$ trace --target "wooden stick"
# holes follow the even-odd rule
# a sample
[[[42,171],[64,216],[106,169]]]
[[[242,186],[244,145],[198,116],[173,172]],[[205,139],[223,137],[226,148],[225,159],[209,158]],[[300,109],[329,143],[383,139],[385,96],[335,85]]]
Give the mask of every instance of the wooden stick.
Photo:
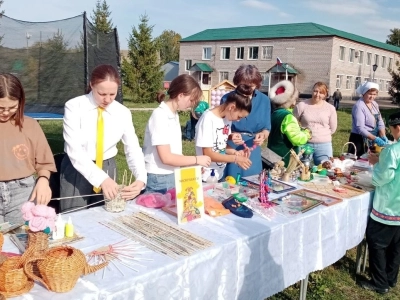
[[[131,172],[130,180],[129,181],[129,185],[131,185],[133,173]]]

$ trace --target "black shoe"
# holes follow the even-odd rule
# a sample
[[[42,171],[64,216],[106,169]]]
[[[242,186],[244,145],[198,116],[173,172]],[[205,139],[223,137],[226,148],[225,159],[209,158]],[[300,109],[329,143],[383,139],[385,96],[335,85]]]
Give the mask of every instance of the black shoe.
[[[385,289],[376,287],[375,285],[368,281],[359,281],[359,285],[363,288],[365,289],[374,291],[380,294],[385,294],[389,292],[389,289],[387,288]]]
[[[396,287],[397,283],[397,282],[393,283],[389,283],[389,287],[392,288]]]

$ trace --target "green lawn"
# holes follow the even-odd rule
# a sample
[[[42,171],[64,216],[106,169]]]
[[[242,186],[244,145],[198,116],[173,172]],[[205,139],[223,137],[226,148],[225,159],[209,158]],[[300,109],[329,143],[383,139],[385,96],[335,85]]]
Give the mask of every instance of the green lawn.
[[[362,289],[355,284],[355,278],[354,274],[355,266],[355,257],[356,253],[355,248],[348,251],[344,257],[333,265],[310,275],[307,297],[309,299],[350,299],[354,300],[369,299],[400,299],[400,288],[398,287],[391,289],[390,293],[384,296],[368,291]],[[338,156],[342,151],[342,147],[348,140],[351,127],[351,111],[347,109],[338,111],[338,128],[333,137],[334,156]],[[62,152],[63,148],[62,129],[62,121],[39,121],[54,153]],[[143,144],[144,133],[146,124],[151,114],[151,111],[132,111],[133,122],[141,145]],[[268,299],[280,299],[284,300],[293,299],[298,299],[299,295],[299,283],[289,287],[280,293]],[[122,144],[118,145],[117,165],[119,172],[118,180],[121,181],[123,172],[127,167],[124,157]],[[193,155],[195,152],[193,142],[183,141],[183,153],[187,155]],[[189,114],[183,111],[180,115],[181,126],[184,126],[189,118]],[[398,110],[386,110],[381,112],[384,117]],[[157,107],[156,103],[149,107]],[[136,104],[133,107],[141,107]]]

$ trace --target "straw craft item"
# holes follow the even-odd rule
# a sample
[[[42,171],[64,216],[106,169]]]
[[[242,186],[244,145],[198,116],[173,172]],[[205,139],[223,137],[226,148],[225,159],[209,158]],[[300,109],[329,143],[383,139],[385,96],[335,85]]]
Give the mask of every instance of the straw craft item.
[[[34,232],[29,230],[28,233],[28,240],[25,252],[24,253],[21,258],[22,265],[23,264],[29,259],[33,257],[42,257],[48,249],[49,247],[48,239],[48,235],[46,233],[42,232]],[[41,276],[37,267],[37,263],[32,263],[31,266],[32,270],[29,271],[36,273],[34,274],[37,276]]]
[[[197,236],[187,231],[158,219],[143,212],[139,212],[129,216],[122,216],[112,221],[100,223],[119,233],[133,240],[140,242],[148,248],[156,252],[164,254],[175,259],[181,256],[189,256],[196,252],[212,246],[212,242]]]
[[[105,198],[105,210],[109,211],[110,212],[121,212],[125,210],[126,205],[126,201],[123,199],[121,194],[124,187],[124,185],[119,185],[118,188],[118,192],[115,198],[113,199],[109,199]]]
[[[27,275],[25,273],[21,263],[21,257],[12,257],[3,262],[0,268],[0,292],[6,297],[15,297],[23,294],[28,292],[32,289],[33,285],[33,281],[28,279]]]
[[[132,266],[137,265],[143,266],[136,262],[145,260],[150,261],[153,259],[146,259],[138,256],[145,252],[137,251],[143,247],[139,243],[128,240],[124,240],[117,243],[112,244],[97,249],[87,254],[88,262],[94,261],[94,263],[98,263],[109,262],[110,264],[105,268],[103,268],[103,273],[102,278],[104,278],[105,270],[112,264],[123,276],[125,275],[121,269],[123,266],[137,272],[139,271]]]
[[[24,266],[24,269],[29,278],[40,282],[49,290],[56,292],[69,292],[75,285],[80,276],[95,272],[106,266],[108,262],[103,263],[95,266],[91,266],[86,262],[86,258],[83,252],[72,247],[66,246],[60,246],[48,250],[44,256],[30,259],[28,259]],[[31,270],[31,263],[38,261],[38,267],[41,277],[35,275]]]

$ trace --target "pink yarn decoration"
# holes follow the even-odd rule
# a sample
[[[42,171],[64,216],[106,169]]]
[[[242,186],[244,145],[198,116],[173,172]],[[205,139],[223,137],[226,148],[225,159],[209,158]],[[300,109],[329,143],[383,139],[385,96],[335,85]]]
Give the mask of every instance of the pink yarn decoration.
[[[52,232],[55,227],[55,222],[56,214],[54,208],[49,207],[45,205],[36,205],[32,202],[28,201],[28,202],[24,203],[21,209],[24,221],[28,221],[29,227],[30,230],[36,232],[41,231],[49,227]]]

